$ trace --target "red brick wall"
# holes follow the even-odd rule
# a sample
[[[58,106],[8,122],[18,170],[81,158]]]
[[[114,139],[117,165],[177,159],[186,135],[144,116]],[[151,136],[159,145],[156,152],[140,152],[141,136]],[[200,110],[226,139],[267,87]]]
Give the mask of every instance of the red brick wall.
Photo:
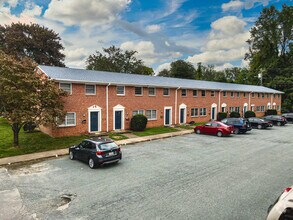
[[[124,117],[125,125],[125,129],[129,129],[131,119],[133,110],[143,110],[152,109],[157,110],[157,120],[149,120],[147,127],[160,126],[164,126],[164,107],[171,106],[172,108],[172,124],[175,124],[175,89],[170,89],[170,96],[163,96],[163,88],[156,88],[156,96],[149,96],[147,87],[143,88],[143,96],[135,96],[134,91],[134,87],[125,86],[125,96],[120,96],[116,95],[116,86],[109,86],[109,107],[108,111],[109,117],[109,123],[108,125],[109,131],[113,131],[113,108],[117,105],[121,105],[125,107],[125,113]],[[91,106],[96,105],[101,108],[102,124],[101,122],[102,131],[107,131],[106,114],[106,85],[96,85],[96,95],[85,95],[85,84],[72,84],[72,94],[65,98],[65,110],[68,112],[76,112],[76,126],[71,127],[47,128],[41,128],[44,132],[56,137],[57,136],[69,136],[89,133],[88,132],[88,108]],[[184,103],[187,107],[186,123],[192,121],[199,122],[203,122],[211,120],[211,106],[214,102],[217,106],[217,112],[221,111],[222,102],[227,104],[226,110],[229,111],[229,107],[240,107],[240,111],[242,114],[244,102],[245,103],[249,104],[249,93],[246,93],[246,97],[244,99],[242,91],[239,98],[237,96],[237,92],[234,92],[234,97],[230,97],[230,92],[227,92],[227,97],[223,97],[223,93],[221,91],[220,104],[219,106],[219,92],[215,92],[215,97],[211,97],[211,91],[206,91],[206,97],[201,97],[201,92],[199,89],[197,97],[193,97],[193,90],[187,90],[187,97],[181,97],[181,90],[179,88],[177,98],[178,96],[176,110],[177,115],[176,120],[177,125],[179,122],[179,106]],[[267,96],[258,98],[256,93],[255,98],[250,98],[250,104],[255,104],[255,111],[257,106],[265,105],[266,110],[268,102],[272,102],[271,97],[267,98]],[[191,117],[191,108],[207,108],[207,116]],[[281,102],[281,99],[276,96],[273,100],[278,106]],[[256,112],[258,116],[263,116],[264,112]]]

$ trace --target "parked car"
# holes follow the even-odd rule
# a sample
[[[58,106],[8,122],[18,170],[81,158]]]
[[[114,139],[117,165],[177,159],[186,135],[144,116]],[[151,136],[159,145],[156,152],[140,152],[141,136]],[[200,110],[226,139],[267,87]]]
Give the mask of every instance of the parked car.
[[[114,142],[114,141],[108,138],[94,137],[94,138],[83,140],[80,144],[73,146],[69,148],[69,155],[71,160],[77,159],[87,163],[91,169],[96,167],[104,164],[115,163],[119,162],[122,158],[122,154],[121,150]]]
[[[218,137],[227,136],[233,133],[234,128],[232,127],[234,126],[229,126],[220,122],[216,121],[211,121],[213,122],[209,122],[204,125],[200,126],[197,126],[194,128],[194,132],[197,134],[204,134],[217,135]]]
[[[252,129],[250,123],[244,118],[226,118],[221,121],[221,122],[227,125],[232,125],[234,128],[234,133],[237,134],[242,133],[246,133],[246,132],[251,130]]]
[[[293,113],[285,113],[281,115],[286,118],[287,122],[289,122],[293,123]]]
[[[269,127],[272,127],[273,125],[271,121],[266,121],[262,119],[255,117],[251,117],[253,118],[248,118],[249,123],[250,123],[252,128],[265,129]]]
[[[271,121],[274,125],[283,126],[287,123],[286,118],[282,116],[276,115],[268,115],[270,116],[265,116],[263,119],[266,121]]]
[[[266,219],[269,220],[288,220],[293,219],[293,186],[290,187],[285,189],[284,191],[274,203],[268,209],[268,214]]]

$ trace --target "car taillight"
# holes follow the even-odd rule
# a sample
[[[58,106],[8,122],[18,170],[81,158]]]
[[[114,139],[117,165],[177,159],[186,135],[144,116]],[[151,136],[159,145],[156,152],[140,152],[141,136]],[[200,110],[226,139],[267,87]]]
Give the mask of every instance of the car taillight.
[[[242,128],[246,128],[246,125],[243,125]]]
[[[122,150],[119,148],[118,147],[117,152],[120,152]]]
[[[287,188],[283,191],[286,192],[286,193],[290,191],[292,188],[290,187]]]
[[[104,155],[106,153],[102,151],[98,151],[97,150],[96,155]]]

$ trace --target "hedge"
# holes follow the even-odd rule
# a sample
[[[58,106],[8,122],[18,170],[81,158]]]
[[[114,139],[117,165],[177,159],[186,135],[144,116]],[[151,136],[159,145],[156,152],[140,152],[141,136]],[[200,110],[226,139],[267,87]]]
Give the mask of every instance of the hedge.
[[[277,110],[273,109],[267,109],[265,113],[266,117],[268,115],[277,115]]]
[[[240,113],[236,112],[231,112],[230,114],[230,118],[240,118]]]
[[[217,119],[219,121],[224,120],[222,119],[227,118],[227,112],[218,112]]]
[[[136,114],[138,115],[133,116],[131,120],[130,126],[131,130],[136,131],[144,131],[146,127],[148,121],[146,116],[141,114]]]
[[[244,115],[245,119],[246,118],[256,117],[256,115],[254,111],[246,111]]]

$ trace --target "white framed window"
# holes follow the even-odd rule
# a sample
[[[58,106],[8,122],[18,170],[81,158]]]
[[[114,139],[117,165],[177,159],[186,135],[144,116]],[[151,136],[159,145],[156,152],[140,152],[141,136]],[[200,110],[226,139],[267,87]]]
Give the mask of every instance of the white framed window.
[[[244,98],[246,98],[246,92],[244,92],[243,95]]]
[[[155,110],[146,110],[146,116],[148,120],[156,120],[157,118],[157,111]]]
[[[261,107],[260,106],[256,106],[256,111],[259,112],[261,111]]]
[[[229,111],[232,112],[236,111],[235,110],[235,108],[233,107],[229,107]]]
[[[221,111],[224,112],[226,112],[226,107],[221,107]]]
[[[258,98],[260,98],[260,93],[257,94]]]
[[[230,93],[231,97],[234,97],[234,92],[232,92]]]
[[[254,98],[255,97],[255,93],[251,93],[251,97]]]
[[[186,97],[187,95],[187,90],[186,89],[182,89],[181,91],[181,95],[182,97]]]
[[[95,95],[96,93],[96,85],[94,85],[86,84],[85,87],[85,94],[88,95]]]
[[[237,92],[237,97],[240,98],[240,92]]]
[[[267,98],[269,98],[269,93],[267,93]]]
[[[205,90],[201,90],[201,94],[203,98],[204,97],[206,96],[206,91]]]
[[[125,94],[125,86],[116,86],[116,94],[119,95],[124,96]]]
[[[241,113],[240,112],[240,107],[235,107],[235,112]]]
[[[251,111],[254,111],[255,110],[255,106],[253,105],[251,105]]]
[[[278,98],[280,98],[280,94],[278,94]]]
[[[215,91],[211,91],[211,97],[214,97],[215,95]]]
[[[163,88],[163,96],[169,96],[170,94],[170,89],[168,88]]]
[[[223,91],[223,97],[227,97],[227,92],[225,91]]]
[[[266,97],[265,96],[264,92],[263,94],[262,92],[262,98]]]
[[[142,96],[143,94],[143,88],[141,87],[135,87],[135,95],[138,96]]]
[[[66,92],[70,94],[72,94],[72,84],[70,83],[59,83],[59,88]]]
[[[198,108],[191,108],[191,117],[198,117],[199,111],[198,113]]]
[[[74,112],[67,112],[65,117],[64,121],[59,124],[59,127],[65,127],[76,126],[76,113]]]
[[[156,88],[152,87],[150,87],[149,86],[148,91],[149,96],[155,96],[156,94]]]
[[[144,116],[144,110],[135,110],[132,112],[132,116],[134,116],[138,114],[143,114]]]
[[[265,112],[265,106],[261,106],[261,112]]]
[[[197,97],[198,95],[198,90],[193,90],[193,97]]]
[[[206,108],[200,108],[200,116],[206,116]]]

